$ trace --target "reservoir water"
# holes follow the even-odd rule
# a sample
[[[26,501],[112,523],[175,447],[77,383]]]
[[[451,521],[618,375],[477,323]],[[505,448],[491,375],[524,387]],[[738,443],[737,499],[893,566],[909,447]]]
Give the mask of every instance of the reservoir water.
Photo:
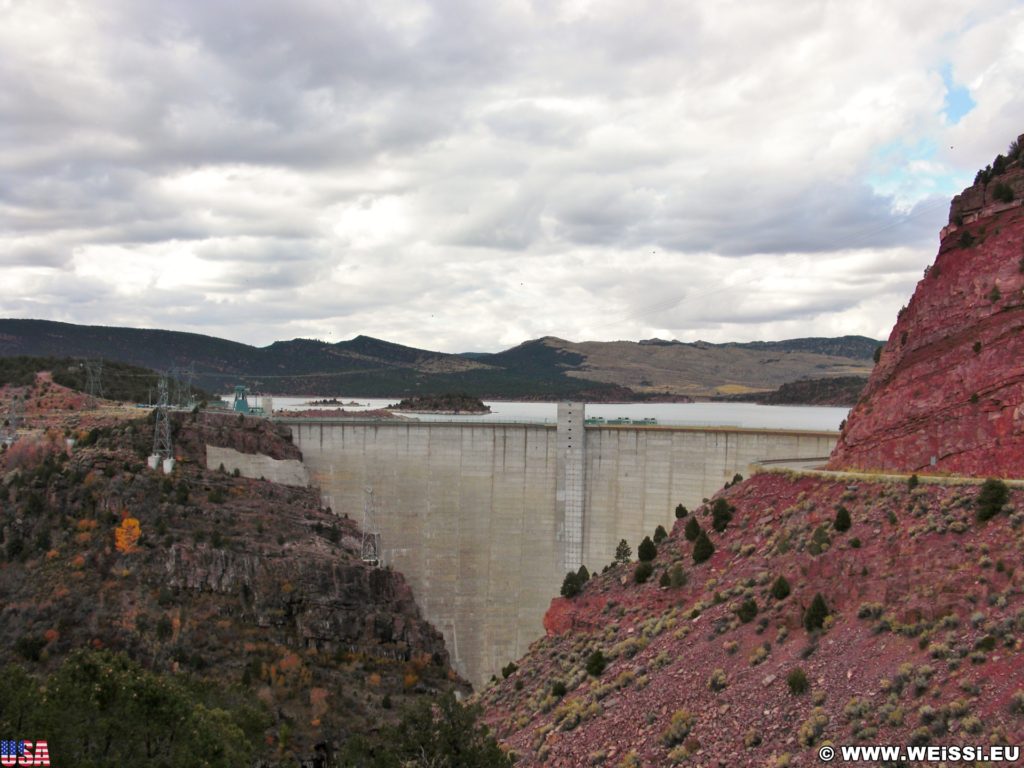
[[[850,410],[844,407],[804,406],[772,406],[744,403],[604,403],[586,404],[587,418],[644,420],[655,419],[658,424],[675,426],[728,427],[822,431],[836,431]],[[530,423],[556,423],[557,404],[553,402],[485,401],[492,411],[484,415],[402,414],[408,417],[426,421]],[[320,410],[339,409],[343,406],[310,405],[320,398],[315,396],[299,397],[274,396],[273,403],[274,410],[293,411],[314,408]],[[372,399],[338,396],[347,412],[385,408],[398,399]],[[259,405],[259,398],[250,396],[250,404]],[[347,404],[356,401],[358,406]],[[224,396],[230,402],[232,396]]]

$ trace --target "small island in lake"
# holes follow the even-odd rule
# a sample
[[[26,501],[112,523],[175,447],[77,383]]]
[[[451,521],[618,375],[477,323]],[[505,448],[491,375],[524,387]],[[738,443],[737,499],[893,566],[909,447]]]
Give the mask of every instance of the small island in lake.
[[[343,406],[350,407],[364,405],[355,401],[351,401],[346,403],[332,397],[333,398],[328,398],[319,400],[307,401],[306,405],[319,406]]]
[[[439,394],[435,395],[419,395],[402,399],[399,403],[387,406],[392,410],[428,413],[470,414],[484,414],[492,412],[490,407],[483,403],[479,398],[465,394]]]

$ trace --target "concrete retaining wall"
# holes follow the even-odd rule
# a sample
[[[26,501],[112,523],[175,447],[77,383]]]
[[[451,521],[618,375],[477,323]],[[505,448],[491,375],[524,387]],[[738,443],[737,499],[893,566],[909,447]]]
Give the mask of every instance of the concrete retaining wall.
[[[565,501],[557,502],[558,478],[558,443],[555,426],[433,423],[363,423],[295,420],[288,422],[313,484],[321,488],[325,502],[337,513],[361,520],[365,487],[372,487],[386,563],[403,572],[412,585],[424,615],[442,631],[457,669],[479,686],[510,660],[520,657],[543,632],[542,616],[561,585],[566,560]],[[625,537],[634,549],[659,524],[671,527],[677,502],[694,507],[738,473],[748,474],[752,461],[829,456],[836,434],[727,429],[686,429],[647,427],[587,427],[584,452],[583,560],[592,571],[611,561],[618,541]]]
[[[206,445],[207,469],[216,470],[222,465],[230,474],[237,468],[241,476],[256,479],[262,478],[279,484],[305,487],[309,485],[309,474],[300,460],[277,460],[262,454],[246,454],[233,449]]]

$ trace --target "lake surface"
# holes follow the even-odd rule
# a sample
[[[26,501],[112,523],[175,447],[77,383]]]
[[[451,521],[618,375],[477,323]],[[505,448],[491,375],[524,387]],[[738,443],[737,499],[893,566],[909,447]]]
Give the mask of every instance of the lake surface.
[[[586,418],[600,417],[606,419],[628,418],[635,421],[653,417],[660,424],[679,426],[720,426],[751,428],[837,431],[841,421],[847,417],[849,409],[844,407],[802,406],[772,406],[743,403],[639,403],[605,404],[586,405]],[[402,414],[409,417],[427,421],[556,423],[557,404],[548,402],[485,401],[492,409],[491,414],[458,416],[435,414]],[[318,397],[295,397],[275,396],[272,403],[275,410],[329,409],[342,407],[309,404]],[[342,403],[359,402],[359,406],[343,406],[349,412],[385,408],[398,399],[371,399],[352,397],[337,397]],[[259,405],[259,398],[250,396],[250,405]],[[230,403],[232,396],[224,396]]]

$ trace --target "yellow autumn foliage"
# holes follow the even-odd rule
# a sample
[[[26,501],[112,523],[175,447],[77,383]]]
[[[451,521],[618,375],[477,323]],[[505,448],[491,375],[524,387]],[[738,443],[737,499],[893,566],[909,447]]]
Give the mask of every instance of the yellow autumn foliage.
[[[115,546],[118,551],[124,553],[129,553],[134,551],[137,543],[141,535],[141,528],[138,519],[130,517],[126,517],[122,521],[120,525],[115,531]]]

